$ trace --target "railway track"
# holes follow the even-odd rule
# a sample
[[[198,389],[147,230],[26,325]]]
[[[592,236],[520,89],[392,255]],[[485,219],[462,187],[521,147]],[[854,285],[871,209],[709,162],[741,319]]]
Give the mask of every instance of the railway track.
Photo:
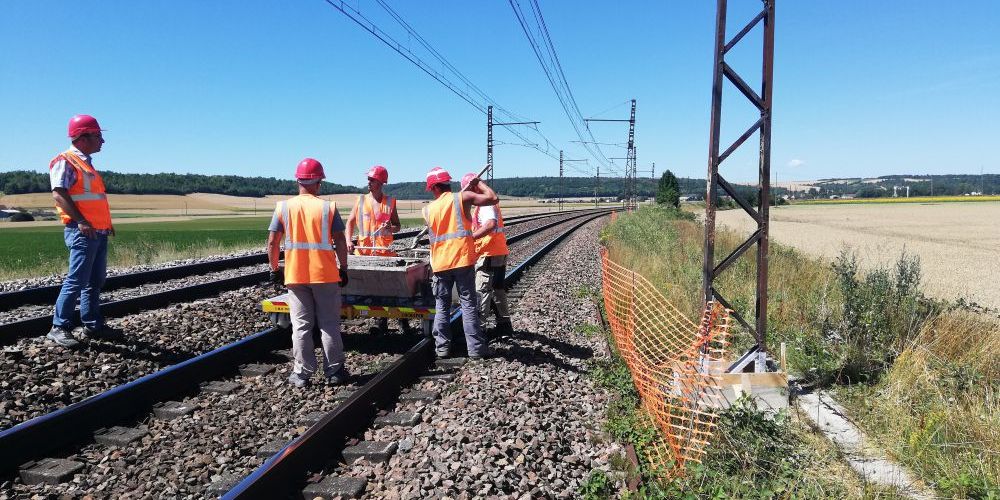
[[[126,420],[137,411],[177,394],[190,393],[201,382],[234,374],[239,365],[268,354],[287,343],[287,335],[273,327],[200,356],[188,360],[47,415],[36,418],[0,433],[0,469],[8,471],[30,459],[40,457],[49,452],[89,438],[93,431],[112,422]],[[289,461],[272,459],[265,463],[266,471],[253,474],[234,491],[243,495],[270,489],[274,477],[282,477],[295,468],[297,457],[308,457],[316,443],[329,441],[329,427],[341,428],[341,420],[360,421],[358,417],[371,414],[375,402],[385,402],[396,390],[389,389],[415,377],[416,370],[423,369],[430,361],[430,350],[428,341],[419,341],[410,350],[398,344],[387,352],[381,352],[386,346],[366,346],[359,336],[356,340],[363,345],[348,346],[360,350],[361,354],[352,354],[349,364],[390,364],[387,369],[359,378],[359,390],[285,449],[298,451],[285,453],[293,458]],[[511,279],[516,280],[528,265],[541,258],[543,251],[524,258],[522,264],[511,270]],[[528,232],[512,238],[512,261],[522,260],[513,255],[527,240],[537,237]],[[255,375],[250,371],[236,376],[250,385],[258,383]],[[321,400],[338,400],[338,395],[326,390]],[[276,426],[294,427],[294,422],[278,419]],[[224,402],[229,396],[215,391],[216,403]],[[558,223],[543,226],[540,230],[552,232]],[[596,214],[575,214],[589,221]],[[391,355],[393,350],[406,352],[400,356]],[[193,478],[196,483],[204,483],[204,478]],[[313,442],[315,435],[327,437]],[[224,425],[225,418],[216,425]]]
[[[104,290],[108,292],[120,292],[102,294],[102,312],[106,318],[114,318],[150,309],[162,307],[167,304],[190,301],[261,283],[267,279],[266,255],[264,253],[109,277]],[[51,328],[52,315],[48,313],[59,292],[59,286],[54,285],[0,293],[0,313],[0,336],[0,346],[9,345],[21,338],[43,335]],[[506,225],[514,231],[555,218],[574,213],[570,211],[512,217]],[[187,284],[194,276],[230,271],[230,275],[219,279],[197,280],[203,283]],[[396,233],[397,246],[403,246],[402,242],[417,236],[418,230],[409,230]],[[144,293],[143,287],[149,288],[154,283],[159,290],[152,293]],[[591,211],[579,211],[576,213],[587,213]]]

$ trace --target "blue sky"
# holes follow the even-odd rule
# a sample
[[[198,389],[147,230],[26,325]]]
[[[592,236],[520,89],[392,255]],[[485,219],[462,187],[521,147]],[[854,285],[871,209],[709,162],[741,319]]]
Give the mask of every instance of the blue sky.
[[[475,170],[485,162],[485,116],[321,0],[273,1],[78,2],[37,0],[9,2],[0,18],[0,114],[0,170],[26,169],[44,171],[50,158],[67,144],[64,126],[75,113],[93,113],[107,130],[105,150],[95,159],[99,168],[124,172],[181,172],[287,177],[305,155],[321,159],[331,181],[361,186],[366,169],[377,162],[390,168],[390,182],[421,180],[430,167],[440,165],[456,173]],[[1000,136],[1000,1],[898,2],[778,0],[772,165],[780,180],[894,174],[1000,172],[994,146]],[[680,176],[703,177],[706,169],[715,1],[585,2],[537,0],[582,115],[627,119],[627,99],[638,99],[636,138],[640,170],[669,168]],[[457,68],[501,106],[525,118],[541,121],[540,131],[571,158],[587,157],[576,138],[507,1],[385,1]],[[496,129],[496,177],[558,175],[558,162],[530,148],[508,144],[519,140],[503,129]],[[725,93],[724,142],[731,141],[754,120],[752,111],[730,87]],[[424,57],[417,44],[373,0],[347,0],[397,40]],[[750,82],[759,79],[759,33],[755,32],[728,59]],[[753,180],[757,170],[752,144],[722,167],[731,180]],[[730,33],[737,31],[761,6],[756,0],[730,0]],[[593,134],[601,142],[624,143],[627,131],[623,124],[592,124]],[[604,147],[607,156],[624,156],[624,149]],[[591,172],[597,161],[573,166]],[[518,0],[528,13],[531,1]]]

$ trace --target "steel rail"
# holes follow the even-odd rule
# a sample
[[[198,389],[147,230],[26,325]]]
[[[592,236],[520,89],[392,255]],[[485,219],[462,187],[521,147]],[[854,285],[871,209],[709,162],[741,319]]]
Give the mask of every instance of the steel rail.
[[[102,292],[125,288],[137,287],[145,284],[203,274],[252,265],[267,263],[267,254],[262,252],[249,255],[221,259],[213,261],[181,265],[167,268],[142,271],[107,277]],[[0,311],[10,310],[22,305],[51,303],[57,299],[61,285],[49,285],[0,293]],[[513,216],[507,220],[513,225],[529,221],[564,214],[572,211],[559,211],[551,213]],[[394,233],[394,239],[410,238],[418,234],[420,230],[407,230]]]
[[[105,303],[101,305],[102,314],[107,318],[118,317],[150,309],[158,308],[170,303],[186,302],[215,295],[266,281],[268,277],[268,272],[257,272],[206,283],[198,284]],[[0,324],[0,346],[12,344],[21,338],[44,335],[52,327],[53,315],[36,316],[16,321]],[[536,214],[520,216],[510,226],[570,213],[575,211],[566,211],[540,216]],[[399,237],[416,236],[420,230],[413,230],[396,233]],[[139,273],[148,276],[152,273],[169,270],[158,270]],[[76,322],[80,323],[79,310],[74,313]],[[245,259],[252,256],[246,256],[235,259]],[[130,278],[134,284],[137,278]],[[587,210],[580,213],[588,213],[592,210]]]
[[[200,383],[237,370],[239,365],[253,360],[272,350],[284,347],[291,343],[286,330],[274,327],[253,334],[243,339],[147,375],[81,401],[21,423],[0,432],[0,475],[31,460],[42,458],[46,454],[90,437],[94,431],[115,422],[127,419],[149,408],[152,404],[191,390]],[[590,215],[591,220],[602,215],[587,211],[525,232],[509,239],[513,243],[560,224]],[[380,375],[368,383],[387,378]],[[524,262],[539,258],[534,255]]]
[[[371,425],[380,406],[394,400],[404,387],[417,378],[433,361],[433,341],[425,337],[399,359],[359,389],[300,436],[284,447],[222,497],[226,500],[261,498],[283,498],[290,495],[292,487],[303,483],[305,471],[312,470],[332,457],[337,458],[350,437]],[[506,279],[513,283],[520,279],[528,268],[536,263],[568,236],[584,225],[607,214],[589,215],[552,240],[507,273]],[[461,310],[452,315],[450,326],[453,330],[461,331]],[[464,335],[456,335],[456,339],[464,339]]]

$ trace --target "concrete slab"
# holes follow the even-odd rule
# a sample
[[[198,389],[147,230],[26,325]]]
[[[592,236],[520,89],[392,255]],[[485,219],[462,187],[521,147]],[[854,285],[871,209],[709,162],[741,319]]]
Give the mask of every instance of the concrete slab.
[[[438,398],[439,393],[436,391],[411,390],[411,391],[401,394],[399,399],[402,401],[432,401]]]
[[[257,377],[269,374],[277,368],[273,365],[263,364],[247,364],[240,366],[239,371],[242,376],[247,377]]]
[[[393,412],[383,416],[377,417],[374,422],[375,427],[402,426],[411,427],[420,422],[420,414],[416,412]]]
[[[799,408],[827,438],[836,444],[844,453],[850,465],[866,480],[882,485],[897,488],[903,496],[922,500],[935,498],[933,493],[917,482],[914,476],[907,470],[884,455],[881,450],[877,449],[864,433],[847,418],[844,409],[827,393],[820,391],[815,393],[802,395],[797,398]]]
[[[326,414],[326,412],[319,411],[315,412],[311,412],[304,415],[299,419],[299,424],[310,426],[314,425],[322,419]]]
[[[438,369],[456,369],[462,367],[466,363],[467,359],[460,357],[454,357],[452,358],[446,358],[438,359],[434,361],[434,367]]]
[[[346,462],[349,463],[363,458],[372,463],[386,463],[392,455],[397,450],[397,442],[392,442],[362,441],[356,445],[345,448],[342,454]]]
[[[43,483],[56,485],[68,481],[78,472],[84,469],[84,465],[79,462],[57,458],[48,458],[37,461],[30,462],[21,466],[19,472],[22,480],[26,485],[31,485]]]
[[[346,389],[337,392],[333,397],[333,401],[343,401],[349,398],[354,392],[354,391],[350,389]]]
[[[367,484],[367,480],[363,478],[335,476],[331,476],[324,479],[320,482],[309,485],[303,491],[303,498],[306,500],[313,500],[317,498],[321,498],[325,500],[331,500],[335,498],[359,498],[364,491]]]
[[[270,458],[282,450],[289,442],[282,439],[269,441],[255,452],[256,456],[262,458]]]
[[[223,394],[229,394],[235,392],[240,386],[238,383],[226,381],[211,381],[200,384],[201,391]]]
[[[437,381],[450,382],[454,380],[457,376],[453,373],[433,373],[419,377],[419,381]]]
[[[193,412],[197,408],[196,405],[189,403],[174,401],[168,401],[164,402],[158,403],[153,406],[153,414],[158,418],[165,420],[171,420]]]
[[[208,486],[207,490],[210,495],[217,497],[222,496],[230,491],[237,484],[242,480],[242,477],[232,474],[224,474],[214,481]]]
[[[113,426],[115,427],[98,429],[94,434],[94,438],[96,442],[105,445],[122,447],[132,442],[140,439],[144,436],[148,434],[148,429],[144,427],[132,428],[117,426]]]

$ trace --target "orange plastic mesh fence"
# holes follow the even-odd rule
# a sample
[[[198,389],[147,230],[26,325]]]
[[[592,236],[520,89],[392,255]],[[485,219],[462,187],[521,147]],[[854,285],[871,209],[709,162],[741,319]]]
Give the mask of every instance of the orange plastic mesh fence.
[[[683,316],[646,278],[610,260],[606,249],[602,249],[603,295],[607,318],[617,349],[627,365],[640,396],[642,408],[659,431],[659,439],[649,447],[648,457],[652,466],[668,476],[679,474],[689,461],[700,462],[715,425],[715,413],[725,402],[720,387],[720,379],[729,327],[730,315],[728,310],[712,302],[706,304],[700,325]]]

